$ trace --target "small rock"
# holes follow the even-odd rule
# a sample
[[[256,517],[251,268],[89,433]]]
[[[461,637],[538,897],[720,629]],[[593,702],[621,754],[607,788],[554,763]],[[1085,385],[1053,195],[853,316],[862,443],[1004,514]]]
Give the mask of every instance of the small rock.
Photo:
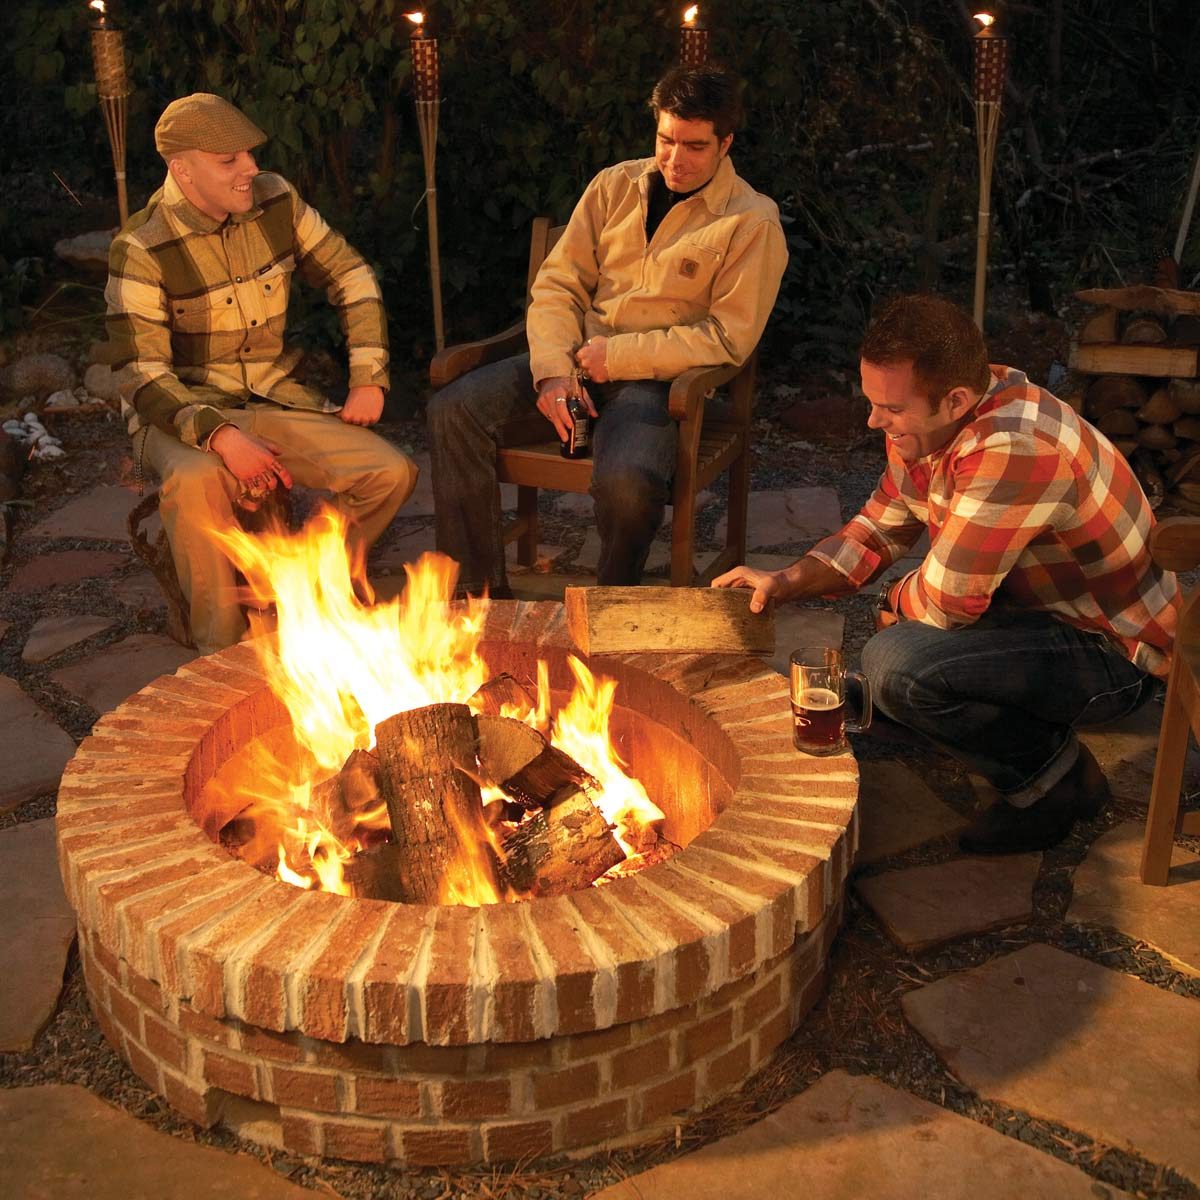
[[[0,381],[8,391],[22,396],[43,397],[61,389],[74,388],[76,381],[75,372],[66,359],[54,353],[39,353],[23,356],[3,371]]]
[[[108,365],[101,363],[94,363],[86,369],[84,376],[84,385],[89,395],[109,403],[115,403],[120,399],[113,370]]]
[[[73,265],[98,268],[107,270],[109,252],[114,232],[106,229],[82,234],[75,237],[62,239],[55,243],[54,252],[60,259]]]
[[[62,389],[51,394],[47,400],[47,408],[68,408],[79,407],[80,401],[73,390]]]

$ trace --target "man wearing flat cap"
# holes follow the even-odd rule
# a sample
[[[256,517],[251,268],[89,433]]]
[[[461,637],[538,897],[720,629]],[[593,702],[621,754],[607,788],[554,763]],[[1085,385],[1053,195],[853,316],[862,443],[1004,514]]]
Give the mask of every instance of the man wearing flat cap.
[[[246,629],[236,597],[233,567],[209,532],[233,524],[235,503],[250,507],[275,488],[299,484],[332,492],[351,525],[352,552],[364,554],[415,487],[417,468],[404,454],[367,428],[381,416],[389,373],[386,322],[379,286],[370,267],[282,177],[259,171],[251,151],[267,138],[238,108],[214,94],[196,93],[168,104],[155,128],[156,147],[169,168],[164,184],[115,237],[109,259],[108,326],[122,402],[132,435],[135,460],[161,477],[160,511],[190,615],[193,638],[203,654],[235,643]],[[340,315],[349,350],[349,392],[340,406],[294,377],[301,353],[283,342],[291,280],[297,269],[309,284],[322,287]]]

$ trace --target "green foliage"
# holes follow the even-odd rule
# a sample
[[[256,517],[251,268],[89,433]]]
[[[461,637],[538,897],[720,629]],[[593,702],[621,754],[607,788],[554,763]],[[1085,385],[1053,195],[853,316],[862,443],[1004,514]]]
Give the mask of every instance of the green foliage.
[[[780,202],[792,255],[773,326],[776,347],[802,357],[846,353],[878,295],[901,287],[938,286],[965,299],[973,269],[976,161],[967,9],[951,0],[709,0],[705,7],[714,53],[745,77],[748,120],[732,151],[740,173]],[[272,135],[260,161],[284,174],[378,266],[387,299],[397,360],[424,360],[431,351],[423,162],[410,87],[409,29],[400,0],[116,0],[113,10],[126,27],[135,92],[130,100],[129,167],[135,206],[162,181],[150,134],[158,112],[173,97],[201,88],[229,96]],[[675,60],[681,3],[627,3],[622,0],[440,0],[429,9],[440,46],[442,89],[437,175],[447,329],[455,340],[501,327],[521,305],[528,224],[538,212],[564,219],[590,176],[603,165],[651,152],[653,127],[644,101],[655,78]],[[1131,269],[1171,224],[1198,129],[1197,73],[1191,69],[1200,19],[1189,0],[1158,0],[1149,7],[1122,0],[1065,0],[1060,4],[1009,6],[1014,66],[996,172],[994,261],[1002,271],[1048,271],[1059,287]],[[31,161],[48,151],[102,191],[112,186],[88,57],[85,6],[55,0],[13,0],[3,18],[15,74],[31,101],[52,115],[52,132],[14,120],[9,138]],[[296,317],[323,336],[329,323],[301,299]]]

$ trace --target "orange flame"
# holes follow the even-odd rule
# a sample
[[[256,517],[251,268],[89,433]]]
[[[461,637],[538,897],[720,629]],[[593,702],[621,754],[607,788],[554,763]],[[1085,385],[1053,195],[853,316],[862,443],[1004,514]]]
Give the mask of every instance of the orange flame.
[[[252,828],[240,852],[246,860],[274,866],[277,876],[300,887],[352,894],[343,867],[354,855],[384,840],[390,827],[385,804],[378,796],[357,797],[346,829],[347,816],[319,781],[336,777],[352,752],[373,747],[375,726],[397,712],[440,702],[466,702],[490,675],[479,651],[487,600],[450,605],[459,567],[443,555],[427,554],[406,569],[407,585],[400,598],[376,604],[358,598],[371,592],[346,551],[346,523],[335,510],[322,506],[298,535],[279,529],[250,535],[237,527],[212,532],[260,603],[275,603],[278,635],[253,642],[271,688],[289,711],[291,730],[257,738],[208,785],[206,828],[214,836],[233,818]],[[547,664],[537,663],[537,707],[505,707],[504,713],[539,728],[601,783],[597,804],[628,855],[642,849],[664,817],[638,782],[627,776],[607,732],[617,684],[596,677],[577,659],[570,659],[576,686],[565,708],[553,716]],[[495,891],[489,858],[494,848],[472,836],[462,838],[464,853],[442,882],[441,902],[478,905],[506,899]],[[496,789],[485,789],[484,805],[503,797]]]
[[[973,14],[973,20],[979,23],[981,33],[988,31],[995,22],[994,14],[984,11]]]
[[[697,19],[699,14],[699,5],[692,5],[685,10],[683,17],[683,23],[686,25],[693,25]]]

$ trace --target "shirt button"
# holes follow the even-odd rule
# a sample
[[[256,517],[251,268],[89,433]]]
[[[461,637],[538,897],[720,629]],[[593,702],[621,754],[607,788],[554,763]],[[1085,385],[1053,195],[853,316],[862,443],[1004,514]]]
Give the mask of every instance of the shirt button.
[[[185,310],[181,307],[177,307],[175,311],[176,311],[177,315],[182,315]]]
[[[233,298],[229,296],[226,301],[227,304],[232,304],[233,302]]]
[[[250,323],[252,327],[257,325],[257,320],[253,318]]]
[[[243,277],[239,276],[235,277],[235,282],[241,284],[239,283],[243,282]]]
[[[263,289],[267,292],[271,292],[271,285],[269,284],[265,284]]]

